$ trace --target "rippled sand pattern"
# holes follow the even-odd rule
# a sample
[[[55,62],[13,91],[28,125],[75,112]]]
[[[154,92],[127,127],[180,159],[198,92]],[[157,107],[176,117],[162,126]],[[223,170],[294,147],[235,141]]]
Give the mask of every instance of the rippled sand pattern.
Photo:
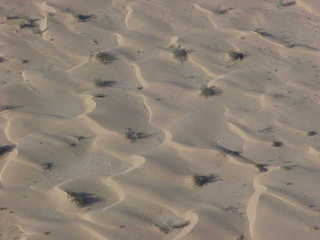
[[[320,234],[320,104],[320,5],[318,0],[242,0],[67,0],[1,0],[0,8],[0,240],[127,240],[171,239],[196,240],[212,239],[227,240],[320,240]]]

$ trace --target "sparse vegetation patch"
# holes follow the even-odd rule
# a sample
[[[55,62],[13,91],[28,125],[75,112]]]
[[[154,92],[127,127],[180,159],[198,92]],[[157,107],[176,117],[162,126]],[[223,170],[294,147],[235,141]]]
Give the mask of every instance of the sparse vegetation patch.
[[[213,86],[207,87],[209,86],[202,86],[200,90],[201,95],[205,97],[208,97],[218,95],[222,93],[222,90],[217,88],[218,87]]]
[[[117,60],[116,56],[114,56],[111,52],[103,51],[105,52],[100,52],[96,54],[96,59],[103,64],[108,64],[112,63]]]
[[[222,179],[218,176],[214,174],[210,174],[208,175],[194,175],[193,178],[194,184],[199,187],[202,187],[210,183],[217,182],[217,181],[221,181]]]
[[[171,232],[176,229],[183,228],[189,225],[190,223],[190,221],[186,220],[188,221],[184,221],[179,223],[169,223],[155,224],[155,226],[159,228],[160,231],[166,234],[170,233]]]
[[[109,80],[105,80],[97,79],[95,81],[95,85],[98,87],[113,87],[116,83],[116,81]]]
[[[128,128],[125,130],[125,134],[127,138],[128,139],[132,142],[134,142],[140,139],[142,139],[146,138],[150,136],[150,134],[148,134],[141,132],[136,131],[130,128]]]
[[[4,146],[0,146],[0,156],[1,156],[14,150],[16,146],[14,145],[2,145]]]
[[[79,207],[81,208],[86,207],[98,202],[102,201],[103,200],[99,197],[93,194],[85,192],[78,192],[70,191],[66,191],[71,201]]]

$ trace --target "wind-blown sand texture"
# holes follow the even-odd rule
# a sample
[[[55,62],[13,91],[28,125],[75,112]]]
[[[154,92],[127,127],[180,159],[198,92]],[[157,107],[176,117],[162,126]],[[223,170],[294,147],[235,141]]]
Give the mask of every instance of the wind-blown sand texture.
[[[0,0],[0,7],[0,208],[0,240],[148,240],[152,239],[215,240],[320,240],[320,235],[320,66],[320,0],[279,1],[275,0],[49,0]]]

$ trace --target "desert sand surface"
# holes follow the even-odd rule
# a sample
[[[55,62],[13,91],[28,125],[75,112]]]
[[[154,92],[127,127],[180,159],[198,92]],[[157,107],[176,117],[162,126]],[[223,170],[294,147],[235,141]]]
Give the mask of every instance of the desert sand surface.
[[[320,240],[320,0],[314,0],[89,0],[0,0],[0,240],[7,240],[220,240]]]

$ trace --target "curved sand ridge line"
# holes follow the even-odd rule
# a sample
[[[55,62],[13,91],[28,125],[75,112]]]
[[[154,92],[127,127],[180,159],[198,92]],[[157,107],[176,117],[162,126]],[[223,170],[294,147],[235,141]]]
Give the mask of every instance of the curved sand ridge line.
[[[262,199],[266,194],[281,201],[286,208],[295,209],[301,214],[316,216],[317,195],[309,198],[315,202],[308,208],[297,195],[305,194],[300,188],[287,190],[282,194],[282,188],[277,188],[289,177],[285,175],[274,183],[271,177],[285,167],[290,171],[294,163],[312,165],[307,152],[299,153],[297,149],[290,153],[302,140],[291,139],[292,131],[298,128],[301,133],[308,131],[303,122],[295,122],[295,117],[281,120],[289,122],[290,128],[272,128],[279,120],[277,114],[270,112],[280,107],[286,116],[290,100],[287,93],[280,92],[281,88],[286,89],[284,85],[276,87],[257,76],[267,92],[262,96],[268,96],[270,91],[277,97],[268,99],[251,100],[258,93],[243,93],[248,85],[256,83],[243,78],[235,79],[230,73],[239,70],[250,71],[250,61],[238,61],[222,74],[215,74],[215,63],[204,66],[202,56],[193,57],[191,52],[186,63],[170,60],[167,66],[174,65],[174,69],[183,73],[191,66],[195,67],[193,78],[202,78],[200,72],[208,77],[212,83],[219,80],[223,89],[221,96],[202,98],[188,93],[195,101],[195,107],[186,106],[173,118],[174,125],[162,124],[154,119],[172,108],[180,109],[178,104],[170,102],[169,95],[154,88],[153,81],[143,65],[144,56],[149,57],[148,62],[158,57],[139,50],[140,57],[131,56],[127,57],[119,50],[137,51],[132,45],[126,46],[126,39],[131,33],[119,28],[117,33],[109,31],[117,37],[116,62],[104,65],[94,61],[82,61],[82,53],[68,53],[79,61],[57,78],[43,79],[29,75],[27,70],[22,71],[22,81],[14,85],[25,94],[32,97],[32,106],[26,110],[13,109],[2,114],[7,120],[5,131],[8,140],[16,145],[17,149],[7,155],[0,174],[3,184],[4,202],[16,209],[17,220],[28,238],[41,238],[46,229],[50,229],[49,237],[53,239],[82,239],[86,238],[107,239],[151,239],[203,239],[209,234],[220,239],[235,239],[239,240],[260,238],[264,222],[260,213]],[[251,31],[229,27],[215,23],[210,9],[202,7],[202,2],[186,5],[185,10],[177,9],[171,24],[162,17],[172,14],[162,11],[170,6],[165,2],[158,2],[159,11],[143,15],[143,3],[135,2],[113,9],[122,19],[129,30],[144,32],[152,37],[152,33],[160,26],[165,36],[173,36],[171,44],[189,43],[178,28],[185,25],[182,11],[190,12],[190,6],[203,13],[216,29],[241,33]],[[102,19],[117,27],[117,20],[92,9],[99,1],[94,1],[91,6],[75,4],[74,19],[72,28],[75,34],[78,25],[93,24]],[[92,87],[90,74],[82,76],[83,71],[99,72],[100,80],[115,82],[114,86]],[[195,174],[214,174],[216,182],[197,188],[193,184]],[[72,192],[76,197],[79,192],[90,193],[102,198],[101,202],[92,197],[93,205],[81,207],[82,202],[72,198]],[[143,139],[126,139],[125,127],[144,130],[151,135]],[[45,21],[49,34],[54,11],[54,7],[43,5],[39,12],[44,11]],[[95,40],[96,48],[90,52],[113,50],[113,45],[99,45],[100,34]],[[80,85],[84,83],[85,87],[75,90],[73,86],[59,81],[62,75]],[[120,63],[131,69],[128,76],[120,74]],[[48,159],[58,165],[51,170],[41,168],[50,168],[50,162],[41,165],[41,159]],[[188,24],[200,27],[202,19],[195,17]],[[238,43],[230,44],[237,51],[249,46]],[[61,0],[56,2],[61,9],[68,9],[69,5]],[[58,99],[50,99],[50,90],[47,86],[52,86]],[[37,183],[45,178],[55,179],[48,185]],[[245,88],[236,89],[230,84],[231,80],[238,80],[238,85]],[[271,115],[264,119],[251,110],[260,108],[260,114]],[[215,116],[205,113],[228,108],[224,113],[218,112]],[[283,78],[282,72],[278,69],[272,77]],[[145,29],[137,28],[135,22],[141,23],[143,18]],[[207,123],[207,131],[197,134],[198,130]],[[72,46],[72,41],[66,42],[59,40],[62,46]],[[178,79],[182,74],[175,79],[183,85],[188,78]],[[173,84],[165,73],[161,78]],[[59,107],[63,110],[63,115],[56,117]],[[89,168],[98,162],[101,169]],[[19,203],[10,202],[10,196],[15,197]],[[32,116],[43,120],[32,123]],[[306,158],[306,162],[296,160],[302,156]],[[221,122],[222,131],[214,126]],[[5,89],[14,93],[10,84]],[[190,117],[196,126],[189,125]],[[82,111],[69,111],[72,107]],[[292,47],[291,55],[298,49]],[[60,43],[53,43],[58,50]],[[317,155],[315,147],[311,155]],[[20,209],[22,204],[26,205],[25,210]],[[161,98],[153,100],[158,93]],[[34,72],[44,70],[37,67]],[[74,105],[68,105],[74,101],[79,101]],[[217,57],[217,63],[224,62]],[[143,89],[133,89],[135,85]],[[271,128],[262,124],[272,124]],[[262,151],[270,151],[270,156]],[[276,44],[266,45],[274,48]],[[62,227],[65,223],[70,229]],[[288,183],[288,187],[297,183]],[[61,103],[60,99],[68,99]],[[123,115],[127,111],[131,114]]]

